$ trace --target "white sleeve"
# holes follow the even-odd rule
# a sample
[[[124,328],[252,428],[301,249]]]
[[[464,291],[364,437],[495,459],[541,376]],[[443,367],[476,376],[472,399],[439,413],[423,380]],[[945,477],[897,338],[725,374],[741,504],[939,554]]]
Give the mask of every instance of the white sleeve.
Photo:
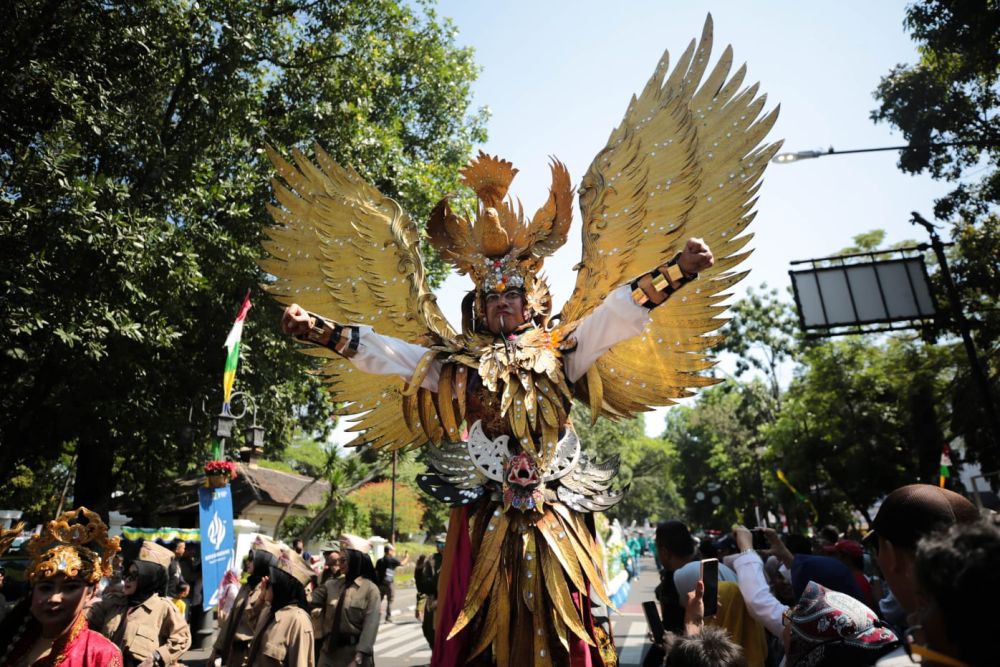
[[[764,572],[762,559],[754,552],[748,551],[739,555],[734,563],[737,574],[737,582],[741,593],[750,615],[764,626],[766,630],[776,637],[781,638],[783,634],[783,615],[787,607],[775,598],[768,586]]]
[[[370,326],[361,326],[353,325],[359,330],[359,345],[356,354],[348,360],[360,370],[377,375],[397,375],[406,380],[410,380],[420,360],[429,350],[422,346],[406,342],[396,338],[376,333]],[[421,386],[432,391],[436,391],[441,368],[441,361],[434,360]]]
[[[640,334],[651,319],[650,311],[634,302],[631,295],[631,288],[627,284],[619,287],[610,293],[600,305],[581,321],[572,336],[577,342],[576,350],[566,353],[564,367],[568,380],[574,382],[584,375],[593,363],[615,344]]]

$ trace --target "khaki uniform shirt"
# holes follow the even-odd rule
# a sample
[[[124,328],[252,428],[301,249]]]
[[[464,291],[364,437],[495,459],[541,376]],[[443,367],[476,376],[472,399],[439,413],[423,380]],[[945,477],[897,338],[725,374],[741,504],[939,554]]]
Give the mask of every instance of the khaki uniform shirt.
[[[245,583],[240,589],[229,614],[221,624],[213,647],[215,656],[226,656],[225,665],[235,667],[242,667],[248,654],[249,644],[255,635],[255,629],[262,611],[267,609],[267,605],[263,598],[262,590],[259,585],[252,589]]]
[[[354,652],[373,655],[375,641],[380,621],[380,606],[381,598],[377,585],[359,576],[349,587],[345,596],[339,631],[341,636],[358,636],[358,643],[352,647]],[[322,625],[324,638],[329,637],[333,630],[337,603],[344,588],[345,578],[329,579],[313,593],[312,604],[322,604]]]
[[[314,636],[309,614],[295,605],[289,605],[278,611],[274,616],[274,621],[263,628],[260,636],[255,640],[253,667],[315,667],[314,644]]]
[[[157,651],[167,666],[175,663],[191,647],[191,636],[189,626],[172,602],[156,593],[130,611],[127,598],[118,592],[104,598],[89,609],[87,618],[89,626],[113,641],[123,619],[128,615],[123,644],[123,652],[126,663],[132,662],[139,663]]]

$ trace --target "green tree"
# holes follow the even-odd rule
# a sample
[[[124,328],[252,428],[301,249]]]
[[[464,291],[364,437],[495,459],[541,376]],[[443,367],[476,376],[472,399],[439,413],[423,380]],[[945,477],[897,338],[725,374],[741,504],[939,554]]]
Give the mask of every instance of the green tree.
[[[388,539],[391,534],[391,510],[392,482],[385,480],[367,484],[352,493],[349,497],[352,503],[369,515],[371,534],[383,536]],[[420,531],[424,508],[418,491],[408,484],[397,481],[395,513],[397,535],[410,535]]]
[[[73,500],[106,512],[113,491],[134,495],[148,517],[156,512],[157,489],[204,458],[208,419],[189,424],[204,397],[217,406],[224,339],[244,290],[267,279],[255,265],[267,217],[271,169],[261,149],[267,141],[283,149],[316,140],[424,220],[434,197],[452,188],[474,142],[484,140],[483,112],[469,114],[470,84],[477,73],[470,50],[456,47],[454,26],[438,17],[429,3],[367,0],[319,2],[230,0],[66,3],[18,0],[0,6],[0,236],[0,373],[5,389],[0,398],[0,479],[26,469],[43,476],[57,473],[66,453],[78,456]],[[310,366],[276,330],[278,308],[255,289],[237,384],[257,398],[268,429],[267,454],[282,450],[298,429],[324,437],[331,410],[318,378],[303,373]],[[2,503],[39,508],[41,518],[55,507],[35,496],[34,488],[3,486]],[[439,278],[443,264],[432,263]]]
[[[728,352],[736,355],[736,376],[741,377],[752,369],[762,373],[767,381],[771,396],[779,410],[782,390],[780,373],[782,365],[795,359],[801,345],[801,337],[798,320],[788,300],[782,298],[777,289],[769,287],[763,282],[758,289],[748,288],[746,296],[735,303],[729,312],[731,318],[722,331],[723,339],[716,349],[720,352]]]
[[[915,64],[895,66],[874,91],[880,105],[871,113],[874,121],[889,122],[901,131],[911,146],[900,154],[899,168],[910,173],[929,172],[933,177],[956,184],[953,190],[935,203],[935,217],[952,222],[952,237],[956,242],[949,256],[961,297],[960,307],[966,312],[988,378],[986,391],[972,382],[968,362],[958,350],[954,356],[957,372],[951,393],[953,431],[965,438],[968,454],[990,470],[1000,465],[1000,433],[991,432],[984,412],[988,402],[997,410],[1000,397],[1000,321],[996,276],[998,272],[998,205],[1000,201],[1000,46],[1000,6],[993,0],[922,0],[908,6],[904,24],[918,45],[920,56]]]
[[[763,428],[773,420],[775,401],[768,386],[759,380],[748,383],[732,380],[702,391],[693,405],[676,408],[668,415],[666,438],[675,443],[679,453],[680,493],[688,502],[687,517],[694,525],[705,528],[727,529],[734,522],[756,522],[755,506],[765,513],[768,508],[763,485],[767,465]]]
[[[911,173],[929,172],[933,177],[958,183],[953,191],[936,203],[935,214],[942,219],[951,218],[963,210],[977,218],[1000,201],[1000,122],[1000,6],[994,0],[922,0],[908,6],[904,24],[918,45],[920,57],[916,64],[895,66],[874,91],[880,106],[871,113],[873,120],[890,123],[900,129],[910,146],[900,154],[899,168]],[[978,181],[958,182],[970,169],[978,169],[984,162],[990,167]]]
[[[678,516],[682,513],[684,504],[678,492],[676,480],[677,453],[672,444],[665,439],[646,437],[642,416],[616,421],[601,418],[592,426],[588,409],[579,403],[573,405],[571,415],[584,452],[593,460],[600,462],[615,456],[620,459],[620,471],[616,483],[620,485],[629,485],[629,490],[622,501],[608,512],[627,526],[633,521],[641,523],[646,519],[654,522]]]
[[[870,521],[868,510],[875,501],[893,489],[907,483],[936,481],[940,451],[948,438],[943,427],[947,420],[946,384],[949,350],[900,337],[889,338],[880,343],[871,337],[854,337],[815,346],[805,353],[804,368],[789,388],[785,407],[767,435],[777,467],[782,468],[799,491],[808,494],[820,513],[822,522],[847,517],[854,510]],[[790,514],[796,502],[788,491],[772,481]],[[807,509],[799,506],[797,514],[803,520]]]

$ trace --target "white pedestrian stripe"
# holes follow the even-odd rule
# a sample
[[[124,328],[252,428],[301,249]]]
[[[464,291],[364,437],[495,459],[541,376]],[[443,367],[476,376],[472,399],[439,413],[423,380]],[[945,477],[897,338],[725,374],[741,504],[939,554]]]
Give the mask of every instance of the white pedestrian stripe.
[[[647,643],[647,625],[644,619],[633,620],[621,618],[615,618],[613,624],[614,637],[619,653],[619,667],[640,667],[644,649]]]
[[[374,656],[376,661],[380,658],[408,657],[413,658],[430,658],[430,649],[423,635],[421,623],[417,622],[395,623],[395,624],[381,623],[374,647]]]
[[[431,652],[422,633],[421,623],[408,622],[392,624],[384,623],[380,626],[376,640],[374,656],[376,661],[380,658],[397,658],[430,659]],[[613,626],[615,641],[619,651],[619,667],[640,667],[643,653],[647,642],[647,626],[644,619],[632,619],[619,617],[614,619]]]

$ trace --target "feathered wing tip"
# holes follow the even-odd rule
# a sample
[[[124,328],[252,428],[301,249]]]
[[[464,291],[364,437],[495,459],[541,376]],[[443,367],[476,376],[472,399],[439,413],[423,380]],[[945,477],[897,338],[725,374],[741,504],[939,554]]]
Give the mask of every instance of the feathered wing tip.
[[[496,156],[491,156],[482,151],[460,172],[463,183],[474,191],[485,207],[499,208],[508,191],[511,182],[518,172],[509,161],[503,160]]]
[[[568,171],[564,164],[552,157],[550,166],[552,178],[548,201],[535,214],[528,227],[528,240],[530,252],[536,257],[542,258],[552,254],[565,243],[572,221],[572,213],[574,192]]]
[[[435,206],[430,215],[427,228],[430,243],[435,248],[442,258],[452,263],[461,274],[468,274],[473,269],[468,259],[475,251],[470,224],[466,219],[454,213],[450,206],[450,195],[444,198]]]

